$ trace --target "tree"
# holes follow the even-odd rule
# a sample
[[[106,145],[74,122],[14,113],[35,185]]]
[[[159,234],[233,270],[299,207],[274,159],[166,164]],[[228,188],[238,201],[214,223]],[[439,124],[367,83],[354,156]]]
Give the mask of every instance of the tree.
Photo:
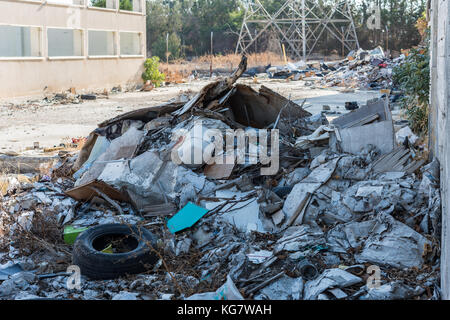
[[[119,9],[122,10],[132,11],[133,10],[133,6],[131,0],[120,0],[119,3]],[[98,7],[106,8],[106,0],[91,0],[91,6]]]
[[[91,0],[91,6],[98,7],[106,8],[106,0]]]
[[[210,52],[210,34],[214,31],[214,47],[215,53],[226,53],[233,52],[236,46],[245,8],[242,0],[147,0],[147,46],[149,53],[153,53],[153,49],[162,48],[162,43],[167,33],[177,35],[187,56],[202,55]],[[421,37],[414,25],[425,9],[426,0],[349,0],[361,48],[370,49],[380,45],[385,47],[387,33],[380,30],[368,30],[366,23],[368,19],[372,14],[371,9],[375,4],[379,4],[381,9],[381,20],[383,31],[387,26],[389,33],[389,48],[398,51],[403,48],[409,48],[420,43]],[[268,11],[273,14],[284,4],[286,0],[260,0]],[[326,41],[318,44],[316,49],[325,53],[331,48],[340,49],[339,41],[330,38]],[[324,13],[328,12],[332,9],[333,1],[329,0],[319,0],[325,8]],[[320,13],[317,7],[313,10],[316,15]]]
[[[133,11],[133,6],[131,1],[129,0],[120,0],[119,5],[119,9],[122,10]]]
[[[180,58],[181,54],[181,41],[179,37],[176,33],[171,33],[169,36],[168,42],[169,56],[169,60],[175,60]],[[162,36],[152,45],[152,53],[156,56],[160,58],[161,60],[166,61],[166,51],[167,47],[166,36]]]

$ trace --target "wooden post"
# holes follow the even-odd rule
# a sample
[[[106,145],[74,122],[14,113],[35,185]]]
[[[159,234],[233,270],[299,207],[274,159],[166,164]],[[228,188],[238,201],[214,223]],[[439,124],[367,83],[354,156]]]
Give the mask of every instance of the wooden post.
[[[166,38],[166,63],[169,64],[169,54],[170,56],[169,49],[169,33],[167,33]]]
[[[210,78],[212,78],[213,68],[213,52],[214,54],[213,43],[214,33],[215,32],[211,31],[211,51],[210,68]]]

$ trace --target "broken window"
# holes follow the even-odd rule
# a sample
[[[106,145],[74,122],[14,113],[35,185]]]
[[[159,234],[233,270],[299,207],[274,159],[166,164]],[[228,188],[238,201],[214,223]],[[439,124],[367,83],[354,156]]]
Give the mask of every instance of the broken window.
[[[88,49],[88,56],[113,56],[117,55],[116,36],[115,32],[109,31],[97,31],[90,30],[88,33],[88,42],[89,40]]]
[[[63,29],[49,28],[47,33],[48,39],[48,57],[64,57],[79,56],[83,56],[83,38],[81,30],[69,29]]]
[[[128,32],[120,32],[120,51],[121,55],[140,55],[142,54],[141,47],[141,37],[140,33]]]
[[[120,4],[119,9],[121,10],[138,12],[142,12],[141,1],[142,0],[120,0]]]
[[[0,57],[41,57],[41,29],[37,27],[16,26],[0,25]]]
[[[94,7],[112,9],[117,9],[116,6],[116,0],[88,0],[88,4],[90,7]]]

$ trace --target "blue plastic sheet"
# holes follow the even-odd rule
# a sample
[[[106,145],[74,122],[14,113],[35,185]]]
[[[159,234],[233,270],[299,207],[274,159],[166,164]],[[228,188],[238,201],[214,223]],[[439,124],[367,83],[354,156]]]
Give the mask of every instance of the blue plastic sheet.
[[[167,226],[170,232],[174,234],[181,231],[191,227],[205,215],[210,211],[206,209],[189,202],[185,207],[176,214],[167,222]]]

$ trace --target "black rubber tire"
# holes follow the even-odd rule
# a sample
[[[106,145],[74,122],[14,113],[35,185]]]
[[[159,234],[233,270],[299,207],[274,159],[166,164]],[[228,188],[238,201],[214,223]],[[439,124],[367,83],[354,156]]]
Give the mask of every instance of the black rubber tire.
[[[74,245],[73,254],[73,264],[79,266],[82,275],[94,280],[106,280],[115,279],[128,274],[137,274],[142,273],[153,267],[158,260],[158,256],[150,248],[156,248],[156,239],[154,235],[144,228],[132,227],[120,224],[108,224],[91,228],[79,235]],[[116,235],[127,236],[136,239],[137,243],[137,247],[133,250],[125,253],[111,254],[104,253],[94,248],[94,241],[108,235]]]

